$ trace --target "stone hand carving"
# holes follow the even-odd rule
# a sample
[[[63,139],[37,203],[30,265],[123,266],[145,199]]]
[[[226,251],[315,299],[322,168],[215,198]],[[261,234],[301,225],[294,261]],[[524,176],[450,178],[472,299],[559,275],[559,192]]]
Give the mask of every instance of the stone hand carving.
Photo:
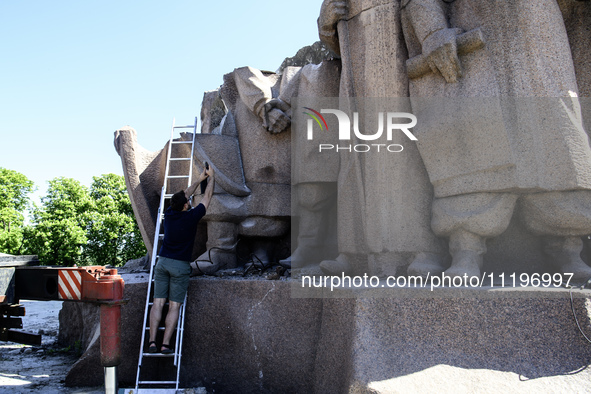
[[[462,76],[462,72],[457,48],[456,37],[463,31],[453,28],[445,28],[432,33],[428,36],[423,43],[423,54],[426,58],[429,66],[434,73],[440,73],[448,83],[456,82]]]
[[[413,25],[414,31],[421,43],[422,49],[422,54],[432,72],[442,75],[448,83],[452,83],[457,81],[462,75],[460,60],[458,56],[458,46],[455,38],[464,31],[459,28],[449,28],[446,20],[445,15],[439,12],[438,3],[427,0],[404,0],[403,5],[407,14],[416,16],[413,20]]]
[[[263,124],[268,131],[273,134],[277,134],[289,129],[292,120],[288,114],[291,108],[288,104],[277,98],[274,98],[264,105],[264,115]]]
[[[319,18],[318,19],[318,27],[320,39],[336,54],[340,56],[340,50],[339,41],[337,35],[337,25],[339,21],[345,19],[348,13],[347,1],[339,0],[325,0],[322,4]]]
[[[438,73],[439,72],[443,75],[447,82],[455,82],[461,75],[461,65],[459,61],[459,56],[470,53],[483,47],[485,42],[481,29],[476,28],[470,31],[455,36],[455,48],[457,48],[457,56],[454,48],[452,48],[451,53],[441,56],[450,58],[439,67],[434,60],[429,61],[429,57],[422,54],[410,59],[406,61],[408,75],[410,79],[418,78],[430,72]],[[446,71],[447,69],[451,70],[451,77],[445,75],[450,73]],[[460,29],[451,29],[456,32],[461,31]],[[423,53],[433,53],[433,51],[426,52],[424,48]],[[448,66],[444,66],[447,62]],[[450,29],[443,29],[447,31]]]

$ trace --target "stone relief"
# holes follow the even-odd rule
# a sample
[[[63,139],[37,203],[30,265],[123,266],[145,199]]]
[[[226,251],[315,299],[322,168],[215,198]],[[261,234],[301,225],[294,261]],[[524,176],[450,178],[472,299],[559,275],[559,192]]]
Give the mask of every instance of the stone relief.
[[[395,229],[401,224],[387,217],[397,209],[370,211],[377,205],[369,200],[372,193],[386,184],[373,169],[368,155],[359,155],[360,174],[352,177],[366,188],[355,188],[359,193],[355,205],[363,206],[365,243],[339,239],[339,257],[334,261],[320,264],[326,273],[349,272],[352,254],[366,255],[369,273],[380,275],[388,273],[387,265],[408,266],[408,274],[446,273],[451,276],[481,275],[488,241],[500,237],[513,222],[513,232],[527,240],[533,254],[543,251],[549,267],[540,267],[540,261],[533,263],[539,269],[574,273],[577,282],[591,278],[591,269],[580,257],[583,245],[581,237],[591,233],[590,158],[589,139],[584,128],[576,75],[564,21],[565,9],[552,0],[541,2],[514,1],[498,3],[471,1],[414,0],[370,2],[323,1],[319,22],[319,36],[342,57],[341,95],[358,98],[409,96],[412,111],[422,121],[415,127],[419,157],[412,167],[425,167],[429,185],[419,194],[434,198],[412,219],[413,230],[429,226],[435,235],[448,242],[451,266],[441,258],[441,250],[427,244],[419,245],[413,257],[387,255],[386,264],[379,264],[379,255],[385,250],[384,243],[397,241]],[[350,206],[339,198],[338,210],[350,213]],[[383,172],[383,161],[391,159],[384,155],[377,160]],[[360,253],[350,249],[351,245],[364,246]],[[374,193],[381,198],[396,189]],[[386,224],[378,231],[370,230],[382,221]],[[400,199],[410,206],[411,199],[401,194]],[[517,251],[526,260],[539,260],[540,253],[535,259]],[[506,248],[502,240],[492,248]],[[380,236],[385,242],[371,247]],[[414,176],[411,183],[421,183],[420,177]],[[388,62],[379,57],[390,55]],[[405,60],[406,67],[396,63]]]
[[[578,282],[591,278],[591,268],[581,258],[584,237],[591,234],[591,150],[584,122],[589,107],[579,95],[589,96],[586,15],[590,14],[588,3],[568,0],[485,2],[473,0],[398,0],[350,1],[324,0],[318,21],[320,40],[340,58],[300,67],[285,66],[280,75],[243,66],[226,75],[220,89],[205,94],[202,108],[203,132],[197,136],[196,163],[211,162],[221,176],[207,219],[206,246],[203,231],[194,258],[206,261],[210,255],[215,264],[197,262],[198,270],[209,274],[223,267],[237,267],[236,241],[246,238],[252,251],[263,262],[278,262],[285,267],[308,268],[329,274],[366,272],[378,276],[409,274],[422,276],[444,272],[450,276],[479,275],[484,271],[505,272],[573,272]],[[420,121],[414,129],[419,142],[404,145],[404,155],[355,154],[318,158],[303,142],[305,122],[292,107],[304,96],[309,104],[328,97],[339,98],[343,110],[355,110],[365,120],[369,100],[395,99],[399,109],[414,113]],[[133,204],[147,246],[151,245],[154,218],[165,162],[164,152],[147,152],[137,145],[134,129],[126,128],[116,131],[116,147],[121,156]],[[320,245],[334,243],[331,254]],[[292,254],[287,250],[290,235]]]
[[[577,84],[568,39],[559,7],[554,0],[535,2],[517,0],[499,3],[472,1],[440,2],[436,0],[403,0],[402,25],[410,57],[423,55],[431,71],[410,80],[410,94],[413,110],[418,118],[424,113],[427,121],[417,128],[418,147],[434,187],[434,199],[432,211],[432,227],[436,235],[447,238],[452,261],[447,273],[452,276],[481,275],[487,238],[497,237],[506,230],[513,215],[517,215],[529,232],[538,236],[556,271],[574,273],[577,281],[591,278],[591,269],[581,259],[582,244],[581,237],[591,232],[591,147],[582,123]],[[462,50],[458,37],[476,29],[483,35],[473,50]],[[517,24],[521,28],[507,40],[504,35]],[[446,98],[438,102],[429,101],[426,97]],[[538,34],[542,27],[548,35]]]

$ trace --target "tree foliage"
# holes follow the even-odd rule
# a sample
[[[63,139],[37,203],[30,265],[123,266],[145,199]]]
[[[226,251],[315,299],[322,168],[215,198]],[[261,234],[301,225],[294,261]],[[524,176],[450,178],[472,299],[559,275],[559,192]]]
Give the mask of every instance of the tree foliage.
[[[95,205],[87,228],[88,240],[85,250],[87,257],[91,264],[120,266],[129,260],[143,256],[146,250],[134,216],[131,204],[123,177],[112,174],[107,174],[100,177],[93,177],[93,183],[90,189],[90,195]]]
[[[41,263],[70,266],[75,265],[105,265],[120,266],[130,259],[141,257],[145,254],[145,248],[133,212],[123,177],[111,174],[94,177],[90,190],[73,179],[60,177],[50,181],[47,195],[42,198],[42,206],[33,211],[33,225],[26,235],[28,251],[38,255]]]
[[[78,181],[70,178],[59,177],[50,181],[46,196],[41,199],[43,205],[34,209],[32,218],[33,228],[28,229],[26,236],[28,249],[39,256],[40,261],[45,264],[54,264],[67,266],[80,265],[86,265],[83,249],[87,242],[86,232],[94,206],[87,188]]]
[[[21,248],[23,240],[24,212],[29,206],[30,202],[29,194],[33,191],[34,185],[27,177],[19,172],[0,167],[0,252],[11,254],[18,254]]]

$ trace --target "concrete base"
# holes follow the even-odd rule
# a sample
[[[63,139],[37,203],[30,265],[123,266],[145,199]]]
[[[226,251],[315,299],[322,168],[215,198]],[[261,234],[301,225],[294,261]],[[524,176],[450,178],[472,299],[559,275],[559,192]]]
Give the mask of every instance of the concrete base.
[[[575,373],[591,364],[591,344],[582,337],[573,319],[568,291],[519,289],[501,292],[490,290],[461,291],[398,289],[379,298],[291,298],[291,281],[192,278],[190,286],[181,374],[181,387],[205,386],[209,391],[251,393],[297,393],[306,392],[329,393],[378,393],[427,391],[472,392],[506,390],[534,391],[547,390],[550,384],[558,391],[588,391],[591,373],[586,370]],[[136,276],[126,279],[125,297],[131,301],[122,309],[122,363],[119,369],[120,387],[133,387],[137,365],[146,283]],[[68,375],[66,383],[71,386],[90,386],[102,384],[104,378],[98,352],[98,341],[94,341]],[[575,307],[582,329],[591,337],[591,291],[576,291]],[[61,329],[69,325],[68,309],[79,306],[64,302],[63,320],[60,315]],[[65,342],[78,340],[73,334]]]

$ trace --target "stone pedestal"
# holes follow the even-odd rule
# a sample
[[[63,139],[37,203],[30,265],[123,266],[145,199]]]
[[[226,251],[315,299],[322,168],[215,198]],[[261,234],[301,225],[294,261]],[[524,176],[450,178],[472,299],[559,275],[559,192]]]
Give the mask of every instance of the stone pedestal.
[[[585,341],[574,322],[567,290],[513,289],[506,290],[410,289],[356,291],[361,298],[333,298],[352,294],[324,291],[329,298],[292,298],[291,287],[296,281],[204,278],[193,278],[190,283],[181,374],[181,387],[203,386],[216,392],[265,393],[370,393],[433,391],[476,392],[504,390],[521,391],[557,390],[586,391],[591,374],[586,370],[573,374],[591,364],[591,344]],[[125,297],[131,301],[122,308],[122,364],[119,369],[120,387],[134,387],[147,277],[134,274],[126,279]],[[103,371],[100,365],[97,340],[93,342],[68,375],[66,381],[69,386],[95,386],[103,383]],[[591,337],[591,292],[576,290],[574,306],[582,329]],[[67,317],[72,304],[64,303],[60,324],[62,330],[78,321]],[[70,340],[76,340],[75,334],[70,334]]]
[[[586,368],[591,362],[591,345],[581,335],[573,318],[568,291],[535,291],[522,289],[505,291],[437,289],[433,291],[403,289],[390,292],[397,298],[369,298],[349,300],[326,300],[323,312],[323,328],[316,359],[315,392],[387,393],[402,392],[497,392],[506,389],[510,391],[586,390],[591,373],[585,370],[577,374],[572,373]],[[581,326],[589,337],[591,331],[589,321],[591,303],[589,298],[575,299],[575,308]],[[340,356],[335,365],[335,350]]]

